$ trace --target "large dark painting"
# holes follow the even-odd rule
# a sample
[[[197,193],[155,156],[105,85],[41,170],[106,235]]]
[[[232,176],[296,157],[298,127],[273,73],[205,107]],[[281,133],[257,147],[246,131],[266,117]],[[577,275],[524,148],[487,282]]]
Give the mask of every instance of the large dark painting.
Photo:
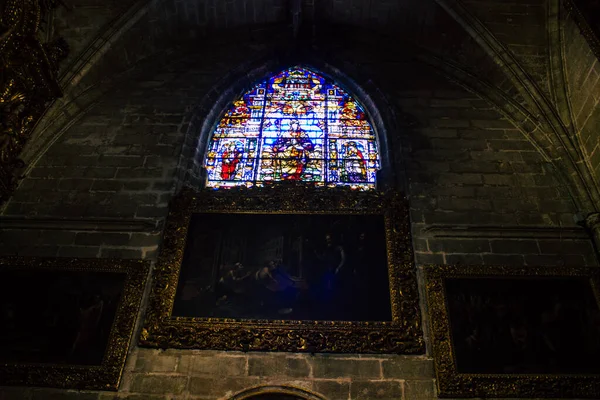
[[[126,274],[94,272],[4,269],[0,271],[0,281],[9,282],[0,293],[0,327],[0,362],[51,363],[100,365],[107,346],[108,340],[119,302],[122,299]]]
[[[0,281],[4,283],[0,296],[0,383],[12,385],[52,386],[67,388],[117,390],[139,308],[149,266],[147,262],[130,260],[71,259],[62,258],[47,259],[8,257],[0,259]]]
[[[422,354],[424,350],[416,276],[413,259],[406,199],[398,192],[358,191],[345,187],[324,187],[282,182],[276,185],[250,188],[238,187],[222,190],[202,190],[184,189],[171,201],[169,215],[165,222],[164,239],[154,272],[153,286],[147,315],[140,339],[140,345],[158,348],[209,349],[244,351],[271,351]]]
[[[440,395],[446,397],[551,397],[600,398],[600,299],[598,293],[600,270],[591,268],[554,268],[450,267],[440,266],[427,269],[427,289],[432,325],[433,348]]]
[[[230,214],[204,214],[193,214],[188,233],[187,244],[173,314],[177,316],[264,319],[391,321],[391,316],[384,222],[382,215]]]
[[[518,373],[553,374],[600,373],[600,310],[588,279],[517,278],[513,279],[462,279],[448,279],[446,283],[451,328],[458,372],[463,373]]]

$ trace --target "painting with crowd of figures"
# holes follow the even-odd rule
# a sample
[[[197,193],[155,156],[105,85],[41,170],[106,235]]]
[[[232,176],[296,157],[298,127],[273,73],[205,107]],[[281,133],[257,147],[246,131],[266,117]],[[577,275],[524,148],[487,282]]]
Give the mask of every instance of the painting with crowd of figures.
[[[140,338],[140,345],[158,348],[205,349],[243,351],[264,351],[422,354],[424,350],[418,295],[410,236],[407,201],[401,194],[393,191],[357,190],[347,186],[315,187],[304,182],[282,182],[278,184],[253,187],[237,186],[224,190],[184,188],[171,202],[163,238],[163,244],[154,273],[154,282],[144,326]]]
[[[140,303],[148,267],[147,262],[132,260],[68,259],[64,258],[42,259],[9,257],[0,259],[0,281],[6,282],[0,294],[0,380],[3,384],[47,386],[88,389],[117,389],[121,374]]]
[[[554,268],[534,267],[522,268],[466,266],[462,267],[444,266],[431,267],[427,271],[427,291],[432,324],[434,357],[440,395],[447,397],[542,397],[600,398],[600,298],[598,293],[600,272],[593,268]]]
[[[200,213],[192,216],[173,312],[173,316],[251,319],[391,321],[391,315],[384,221],[381,215],[236,214]]]
[[[546,374],[565,373],[600,373],[600,308],[588,282],[583,279],[539,279],[449,279],[446,283],[449,310],[457,367],[459,373],[542,373]]]

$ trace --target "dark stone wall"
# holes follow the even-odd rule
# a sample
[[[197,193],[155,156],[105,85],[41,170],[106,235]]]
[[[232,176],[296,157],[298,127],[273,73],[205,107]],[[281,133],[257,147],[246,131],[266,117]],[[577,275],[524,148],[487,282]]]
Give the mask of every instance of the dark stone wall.
[[[485,101],[455,85],[437,73],[413,61],[365,58],[339,48],[336,52],[336,66],[365,88],[379,88],[380,114],[398,122],[387,129],[392,163],[399,187],[405,187],[410,200],[413,240],[417,266],[436,264],[566,265],[571,266],[598,265],[591,243],[584,232],[573,223],[575,207],[557,175],[529,141]],[[195,114],[215,94],[213,88],[233,71],[243,72],[244,62],[265,48],[238,46],[235,51],[217,42],[199,54],[145,66],[107,94],[79,120],[38,160],[5,209],[4,218],[12,218],[12,225],[0,230],[1,254],[91,257],[156,258],[168,204],[180,179],[178,168],[192,161],[199,125],[191,121],[204,121],[206,114]],[[400,356],[260,354],[134,349],[128,361],[120,393],[73,392],[44,389],[1,389],[11,398],[86,398],[102,400],[119,398],[170,399],[223,399],[243,389],[260,384],[286,384],[312,390],[333,399],[431,399],[435,397],[432,362],[428,355],[413,357]],[[18,221],[24,217],[43,222],[26,228]],[[63,223],[70,228],[62,230],[50,230]]]
[[[571,101],[571,109],[577,134],[577,138],[590,168],[593,172],[596,184],[600,186],[600,62],[591,50],[588,43],[581,33],[574,20],[567,15],[564,29],[567,84]]]
[[[525,69],[544,92],[549,93],[547,45],[548,45],[546,28],[548,0],[505,1],[501,0],[467,0],[463,2],[494,35],[500,41],[510,50]]]
[[[0,400],[4,392],[6,399],[21,399],[36,400],[55,399],[115,400],[119,399],[170,400],[191,399],[195,400],[218,399],[228,399],[233,395],[246,389],[259,386],[285,386],[299,388],[322,395],[331,400],[349,399],[370,400],[432,400],[435,396],[432,361],[424,357],[329,355],[317,355],[270,353],[249,353],[182,350],[169,350],[165,351],[142,349],[137,349],[128,357],[128,365],[119,393],[105,393],[27,388],[0,388]]]
[[[53,36],[61,36],[68,39],[69,51],[67,58],[63,61],[63,65],[70,65],[85,49],[96,37],[102,33],[103,28],[119,15],[123,11],[133,4],[134,0],[106,0],[101,3],[91,0],[70,0],[67,7],[59,7],[53,12],[49,27],[51,31],[47,33]]]
[[[387,133],[397,174],[407,178],[418,263],[484,263],[596,265],[593,251],[587,239],[554,239],[549,245],[542,239],[480,238],[431,238],[422,230],[430,225],[540,226],[556,228],[573,227],[574,206],[550,167],[526,138],[484,101],[411,62],[389,64],[365,64],[360,74],[369,74],[391,103],[384,113],[405,114],[417,122],[413,128],[397,127]],[[8,204],[4,214],[8,216],[67,218],[123,218],[157,222],[166,215],[168,202],[172,195],[183,144],[187,140],[185,157],[194,157],[195,132],[188,133],[194,110],[220,78],[223,70],[240,65],[253,49],[231,53],[227,48],[214,47],[210,57],[191,57],[169,65],[160,71],[145,73],[106,96],[63,135],[37,163]],[[43,255],[154,258],[160,233],[114,233],[82,232],[62,233],[4,230],[2,252],[28,255]]]

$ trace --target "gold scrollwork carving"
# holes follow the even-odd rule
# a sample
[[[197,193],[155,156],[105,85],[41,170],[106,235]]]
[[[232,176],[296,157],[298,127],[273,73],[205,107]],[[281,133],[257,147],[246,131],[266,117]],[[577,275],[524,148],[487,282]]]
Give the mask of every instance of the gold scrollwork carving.
[[[43,19],[52,9],[57,7],[59,2],[54,0],[7,0],[0,12],[0,184],[0,204],[7,200],[16,188],[19,178],[19,172],[25,165],[18,157],[30,135],[35,123],[43,113],[50,102],[62,94],[57,78],[59,62],[68,54],[68,46],[62,38],[57,38],[52,41],[44,43],[40,42],[40,30]]]

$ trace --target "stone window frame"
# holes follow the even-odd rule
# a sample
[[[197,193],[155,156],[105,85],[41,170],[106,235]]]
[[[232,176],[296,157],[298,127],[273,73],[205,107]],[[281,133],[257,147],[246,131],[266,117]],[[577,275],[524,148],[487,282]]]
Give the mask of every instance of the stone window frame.
[[[198,105],[190,109],[186,119],[189,123],[178,163],[175,182],[175,192],[179,192],[183,186],[201,189],[205,188],[206,173],[204,166],[207,146],[216,126],[233,101],[259,81],[295,65],[306,66],[344,88],[364,107],[378,140],[381,167],[377,175],[377,189],[395,188],[405,192],[407,186],[404,177],[404,167],[393,160],[400,158],[401,149],[389,139],[398,136],[400,129],[410,127],[407,116],[394,110],[389,101],[373,81],[365,77],[355,65],[342,66],[345,72],[316,56],[298,57],[271,57],[266,60],[250,61],[235,68],[228,72],[213,86]],[[392,153],[398,155],[393,158]]]

